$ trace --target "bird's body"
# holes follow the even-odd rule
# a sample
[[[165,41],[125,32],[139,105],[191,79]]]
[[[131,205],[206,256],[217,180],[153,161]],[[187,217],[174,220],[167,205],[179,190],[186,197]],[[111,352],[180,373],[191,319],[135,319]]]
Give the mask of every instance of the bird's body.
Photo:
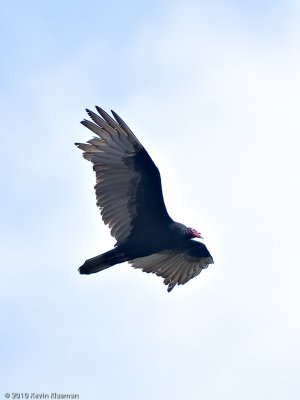
[[[112,112],[115,120],[100,108],[96,107],[100,115],[87,110],[94,123],[84,120],[83,124],[100,137],[89,140],[87,144],[75,143],[78,147],[84,151],[84,157],[93,163],[96,174],[97,182],[95,187],[97,199],[97,204],[100,208],[103,220],[110,227],[112,236],[116,238],[117,242],[114,249],[86,261],[79,270],[81,274],[88,274],[100,271],[118,263],[129,261],[134,268],[140,268],[146,272],[152,272],[165,278],[164,283],[168,285],[168,292],[177,284],[183,284],[200,273],[202,269],[207,267],[213,260],[205,245],[191,239],[202,236],[196,231],[172,220],[167,211],[164,202],[159,171],[146,151],[128,127],[117,114]]]

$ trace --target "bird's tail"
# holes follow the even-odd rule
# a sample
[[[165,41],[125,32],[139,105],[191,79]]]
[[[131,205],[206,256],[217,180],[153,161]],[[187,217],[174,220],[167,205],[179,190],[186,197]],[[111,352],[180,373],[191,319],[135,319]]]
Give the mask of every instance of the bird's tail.
[[[98,272],[108,268],[118,263],[119,263],[123,262],[127,260],[126,256],[122,253],[118,253],[117,249],[112,249],[112,250],[87,260],[85,262],[78,270],[81,274],[90,274]]]

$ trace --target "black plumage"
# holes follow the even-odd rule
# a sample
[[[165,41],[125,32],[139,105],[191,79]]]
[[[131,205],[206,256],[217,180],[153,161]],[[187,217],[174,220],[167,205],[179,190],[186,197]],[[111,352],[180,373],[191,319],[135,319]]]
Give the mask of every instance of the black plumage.
[[[158,169],[145,149],[125,123],[116,113],[112,111],[113,118],[99,107],[95,107],[99,114],[86,110],[93,122],[85,120],[81,123],[99,136],[89,140],[87,144],[75,143],[79,148],[84,151],[83,156],[93,163],[93,168],[96,173],[96,183],[95,188],[97,201],[104,223],[109,225],[112,235],[116,240],[115,248],[105,253],[88,260],[79,268],[80,274],[89,274],[97,272],[119,263],[127,261],[135,268],[139,268],[146,272],[150,272],[162,277],[170,292],[176,284],[183,284],[197,275],[214,260],[204,244],[192,239],[202,235],[196,231],[172,220],[166,209],[162,192],[160,174]]]

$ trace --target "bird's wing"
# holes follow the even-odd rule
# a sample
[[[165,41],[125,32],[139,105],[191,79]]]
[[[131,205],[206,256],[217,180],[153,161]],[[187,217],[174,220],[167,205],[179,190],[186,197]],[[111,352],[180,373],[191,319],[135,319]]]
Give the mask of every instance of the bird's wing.
[[[153,273],[164,278],[164,284],[168,285],[168,293],[172,290],[176,284],[180,285],[185,283],[199,274],[204,269],[208,267],[208,265],[213,263],[213,259],[204,244],[200,242],[189,240],[179,248],[167,250],[144,257],[136,258],[129,261],[134,268],[139,268],[148,273]]]
[[[121,243],[130,236],[145,228],[150,231],[171,220],[164,204],[159,171],[142,145],[124,122],[116,113],[112,111],[114,119],[100,108],[96,107],[99,115],[87,110],[93,122],[85,120],[81,123],[99,136],[89,140],[87,144],[75,143],[84,152],[83,157],[92,162],[96,175],[96,184],[95,188],[97,201],[104,223],[109,225],[112,236],[116,238],[117,242]]]

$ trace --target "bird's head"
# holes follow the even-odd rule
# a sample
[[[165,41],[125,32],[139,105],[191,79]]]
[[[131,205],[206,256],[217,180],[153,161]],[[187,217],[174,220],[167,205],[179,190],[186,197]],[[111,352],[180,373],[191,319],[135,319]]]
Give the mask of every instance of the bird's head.
[[[202,235],[201,234],[201,233],[196,230],[192,228],[188,227],[187,230],[189,238],[199,238],[203,239]]]

